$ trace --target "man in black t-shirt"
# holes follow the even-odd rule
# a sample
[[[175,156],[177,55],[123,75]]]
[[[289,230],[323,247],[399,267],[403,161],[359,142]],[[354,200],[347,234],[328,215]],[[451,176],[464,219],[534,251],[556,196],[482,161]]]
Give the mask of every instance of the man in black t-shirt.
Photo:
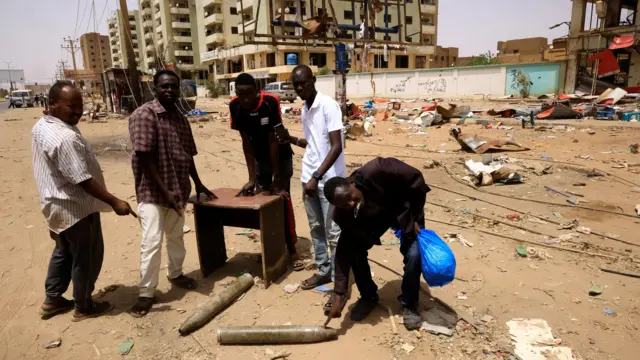
[[[292,210],[289,205],[290,184],[293,173],[292,158],[293,152],[289,143],[283,144],[279,143],[275,135],[275,127],[282,124],[280,102],[277,96],[257,89],[255,80],[251,75],[244,73],[235,78],[236,96],[229,104],[231,128],[240,132],[249,176],[249,180],[242,188],[237,196],[251,196],[261,192],[268,192],[285,197],[287,208],[285,219],[287,228],[285,240],[290,254],[295,254],[295,228]]]

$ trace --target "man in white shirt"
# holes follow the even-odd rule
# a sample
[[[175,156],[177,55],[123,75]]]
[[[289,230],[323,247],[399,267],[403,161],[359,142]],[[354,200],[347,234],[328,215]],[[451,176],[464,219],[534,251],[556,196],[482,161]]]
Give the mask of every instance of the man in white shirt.
[[[91,295],[102,266],[104,247],[99,213],[113,209],[118,215],[135,215],[128,203],[117,198],[107,191],[101,169],[89,145],[76,126],[83,114],[83,101],[81,93],[69,82],[58,82],[52,86],[49,94],[50,104],[49,112],[38,121],[32,130],[32,151],[34,174],[40,196],[40,204],[52,238],[56,243],[49,265],[45,286],[46,297],[39,314],[45,319],[75,307],[72,322],[105,314],[113,308],[108,302],[92,301]],[[73,301],[66,300],[63,295],[73,281]]]
[[[315,77],[309,67],[305,65],[298,65],[292,72],[292,82],[296,92],[305,102],[302,111],[303,138],[293,137],[286,133],[287,139],[281,139],[306,149],[302,162],[302,172],[301,179],[304,190],[304,202],[309,222],[310,230],[315,252],[315,260],[319,272],[301,283],[302,289],[310,289],[333,281],[335,251],[340,233],[340,229],[333,220],[333,207],[325,197],[323,192],[324,184],[330,178],[337,176],[346,177],[346,169],[343,150],[343,134],[342,114],[338,103],[330,97],[319,92],[315,88]]]

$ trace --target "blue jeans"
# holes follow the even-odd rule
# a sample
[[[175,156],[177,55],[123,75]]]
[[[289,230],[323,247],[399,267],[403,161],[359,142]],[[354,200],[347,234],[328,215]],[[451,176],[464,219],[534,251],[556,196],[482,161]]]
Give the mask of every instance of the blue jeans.
[[[420,278],[422,273],[421,262],[421,256],[419,248],[419,240],[416,239],[409,244],[402,244],[408,246],[401,246],[400,250],[403,255],[404,271],[401,288],[403,293],[398,298],[399,301],[404,307],[416,310],[418,305],[420,285]]]
[[[315,253],[315,261],[318,268],[319,275],[324,276],[331,275],[332,282],[334,278],[334,266],[335,252],[340,234],[340,228],[333,220],[333,207],[325,197],[322,188],[319,188],[315,196],[311,197],[303,194],[304,203],[309,223],[310,231]]]

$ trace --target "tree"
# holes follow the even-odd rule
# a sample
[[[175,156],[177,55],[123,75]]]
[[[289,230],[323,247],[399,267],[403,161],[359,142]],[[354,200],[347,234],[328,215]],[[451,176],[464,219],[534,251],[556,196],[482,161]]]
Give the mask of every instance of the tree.
[[[325,66],[318,70],[318,75],[327,75],[331,73],[331,71],[329,67],[327,66]]]
[[[500,60],[489,51],[487,53],[481,54],[477,56],[473,56],[471,60],[467,62],[465,66],[474,66],[493,65],[500,64]]]

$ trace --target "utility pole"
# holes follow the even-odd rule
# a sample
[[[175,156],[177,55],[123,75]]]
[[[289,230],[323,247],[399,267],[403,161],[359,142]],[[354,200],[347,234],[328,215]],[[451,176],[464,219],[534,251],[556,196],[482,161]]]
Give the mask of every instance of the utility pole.
[[[65,67],[66,61],[61,60],[59,61],[60,65],[59,67],[60,71],[60,79],[62,80],[66,80],[65,69]]]
[[[9,92],[10,94],[13,90],[13,85],[11,73],[12,68],[11,65],[12,62],[4,62],[7,64],[8,74],[9,72],[10,88]]]
[[[61,45],[61,47],[67,50],[71,53],[74,72],[73,79],[74,84],[78,83],[77,82],[77,72],[76,59],[75,54],[77,49],[78,51],[78,46],[73,43],[78,41],[79,40],[74,40],[69,37],[65,39],[63,39],[64,41],[69,43],[69,45],[67,46]]]
[[[124,42],[126,49],[128,61],[127,67],[128,69],[131,89],[135,102],[135,107],[142,105],[142,99],[140,85],[134,51],[130,24],[127,4],[126,0],[119,0],[121,12],[122,20],[124,27],[126,38]]]

